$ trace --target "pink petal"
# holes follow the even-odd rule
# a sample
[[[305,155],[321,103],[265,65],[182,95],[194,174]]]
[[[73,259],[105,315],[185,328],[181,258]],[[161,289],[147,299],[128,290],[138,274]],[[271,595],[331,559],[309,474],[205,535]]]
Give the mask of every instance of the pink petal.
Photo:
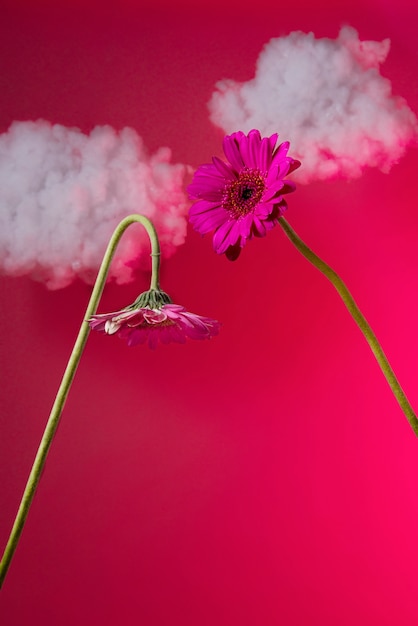
[[[146,327],[139,329],[130,329],[129,332],[120,332],[119,335],[122,338],[126,340],[128,346],[132,347],[140,344],[144,344],[146,342],[148,333],[149,332]]]
[[[215,232],[213,238],[213,245],[214,249],[218,254],[222,254],[230,245],[234,245],[239,234],[234,234],[234,228],[236,225],[236,220],[229,220],[220,226]]]
[[[291,161],[289,166],[289,170],[288,173],[290,173],[294,171],[301,166],[301,162],[298,160],[288,157]]]
[[[271,161],[271,156],[272,154],[270,148],[270,143],[268,138],[263,138],[261,141],[258,158],[258,169],[262,172],[267,172]]]
[[[104,332],[106,320],[101,319],[97,319],[93,317],[88,320],[88,321],[90,328],[99,332]]]
[[[253,214],[249,213],[238,221],[237,224],[236,229],[239,234],[240,238],[246,239],[250,236],[252,228],[253,218]]]
[[[275,148],[278,139],[278,135],[279,134],[275,133],[268,138],[270,149],[271,155],[273,156]]]
[[[266,235],[266,230],[265,223],[261,220],[255,215],[253,217],[253,233],[257,236],[262,237]]]
[[[190,196],[199,198],[206,191],[223,189],[225,182],[225,176],[223,172],[221,173],[217,167],[212,163],[202,165],[196,170],[193,176],[192,182],[188,185],[187,190]]]
[[[154,330],[148,332],[148,346],[153,350],[157,348],[160,331]]]
[[[238,146],[237,140],[234,135],[226,135],[223,140],[223,150],[227,159],[228,159],[235,171],[238,172],[244,167],[244,163]]]
[[[213,163],[218,171],[225,179],[230,180],[236,180],[236,175],[229,165],[217,157],[215,155],[213,158]]]
[[[169,312],[176,313],[187,310],[182,306],[177,304],[171,303],[170,304],[166,304],[162,307],[167,314],[167,315],[170,319],[174,319],[174,316],[169,314],[171,313]]]
[[[222,225],[225,221],[229,219],[229,215],[223,208],[219,207],[195,217],[193,221],[193,226],[199,233],[204,234],[211,232]]]
[[[276,159],[280,160],[286,157],[288,151],[290,146],[290,142],[286,141],[280,144],[277,149],[273,155],[273,158]]]
[[[190,219],[211,211],[215,209],[220,208],[220,203],[216,202],[209,202],[205,200],[200,200],[193,204],[190,209],[189,214]]]
[[[173,341],[177,343],[184,344],[186,341],[186,337],[180,328],[179,328],[175,325],[166,328],[169,331],[170,341]]]
[[[199,199],[202,198],[214,201],[221,200],[225,186],[224,179],[216,179],[210,176],[204,176],[196,177],[192,183],[187,188],[188,193],[191,198]]]
[[[167,315],[164,313],[163,309],[156,310],[152,309],[150,309],[146,311],[144,310],[143,316],[145,320],[148,324],[159,324],[163,322],[167,319]]]
[[[290,193],[296,190],[296,186],[292,181],[286,180],[282,182],[284,182],[285,183],[281,191],[281,195],[282,194]]]
[[[274,197],[278,192],[282,190],[285,184],[284,180],[279,179],[269,184],[266,189],[263,196],[263,201],[267,201]]]
[[[129,318],[129,319],[124,320],[124,326],[131,328],[134,328],[139,326],[144,323],[144,309],[137,309]]]
[[[259,218],[264,220],[268,218],[272,212],[274,204],[272,200],[268,201],[263,200],[263,201],[258,204],[254,213]]]
[[[242,136],[240,143],[240,149],[244,162],[249,168],[256,169],[258,168],[259,153],[260,149],[261,139],[259,131],[253,130],[248,133],[248,136]]]
[[[211,163],[207,163],[200,165],[197,169],[194,174],[194,178],[210,176],[216,179],[222,179],[223,176],[214,165],[212,161]]]

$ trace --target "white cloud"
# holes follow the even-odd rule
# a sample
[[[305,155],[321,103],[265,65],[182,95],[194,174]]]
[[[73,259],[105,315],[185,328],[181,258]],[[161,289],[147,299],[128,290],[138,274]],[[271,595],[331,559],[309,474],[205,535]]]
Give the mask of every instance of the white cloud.
[[[90,283],[95,277],[111,234],[120,220],[132,213],[142,213],[152,220],[159,235],[163,256],[168,257],[184,242],[186,234],[188,202],[184,190],[185,164],[170,164],[171,154],[167,147],[149,156],[142,140],[132,128],[125,128],[119,132],[108,126],[95,127],[88,136],[79,130],[40,120],[35,122],[14,122],[6,133],[0,135],[0,271],[12,275],[27,275],[46,282],[50,289],[65,287],[78,276]],[[129,228],[124,235],[114,258],[109,276],[121,283],[131,281],[134,267],[150,268],[148,236],[139,224]]]
[[[366,166],[375,166],[386,172],[402,157],[407,146],[416,142],[418,131],[417,119],[403,98],[392,95],[391,81],[381,76],[379,69],[389,51],[390,41],[360,41],[355,29],[347,26],[342,28],[337,39],[316,39],[313,33],[292,32],[287,36],[275,38],[265,45],[257,61],[255,78],[243,83],[225,79],[218,83],[209,103],[211,120],[228,134],[238,130],[246,132],[257,127],[263,136],[279,132],[281,140],[289,140],[291,145],[290,155],[302,161],[302,167],[293,174],[292,178],[301,182],[342,176],[350,178],[359,177]]]

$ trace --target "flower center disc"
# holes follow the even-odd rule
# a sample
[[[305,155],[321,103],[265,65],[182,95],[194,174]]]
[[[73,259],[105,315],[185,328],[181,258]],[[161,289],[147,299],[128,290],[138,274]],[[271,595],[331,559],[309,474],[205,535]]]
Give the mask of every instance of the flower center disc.
[[[232,217],[237,219],[246,215],[251,212],[261,199],[265,188],[265,177],[257,170],[251,170],[247,169],[241,171],[237,180],[230,183],[225,189],[222,205],[226,210],[230,212]]]

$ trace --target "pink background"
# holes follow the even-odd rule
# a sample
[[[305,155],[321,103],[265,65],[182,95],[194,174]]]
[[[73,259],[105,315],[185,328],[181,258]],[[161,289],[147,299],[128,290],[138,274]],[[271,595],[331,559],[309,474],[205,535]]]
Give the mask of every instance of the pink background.
[[[418,611],[416,575],[418,558],[418,442],[391,393],[365,341],[330,284],[292,246],[279,228],[249,245],[235,265],[212,253],[210,237],[202,238],[189,228],[187,241],[162,268],[162,287],[190,310],[222,321],[222,333],[213,341],[164,346],[154,352],[96,334],[90,336],[20,544],[0,595],[1,626],[133,625],[150,626],[276,626],[417,625]],[[88,131],[97,124],[135,127],[151,152],[165,144],[173,149],[173,161],[195,166],[220,153],[221,131],[210,124],[206,104],[219,79],[250,80],[260,48],[271,38],[298,30],[335,38],[343,23],[356,27],[362,40],[390,38],[393,46],[382,72],[418,115],[417,9],[405,1],[355,0],[346,3],[257,0],[253,6],[230,0],[215,0],[201,8],[185,0],[174,8],[167,0],[146,4],[122,2],[108,10],[91,1],[53,8],[53,3],[3,2],[0,23],[0,133],[14,120],[43,119]],[[355,181],[301,185],[290,198],[287,219],[306,242],[341,274],[377,334],[412,404],[418,408],[418,284],[417,151],[412,148],[388,176],[372,169]],[[90,288],[81,282],[54,293],[27,278],[0,277],[0,404],[0,548],[5,544],[39,440],[89,298]],[[99,309],[105,312],[128,304],[148,285],[145,273],[129,286],[108,285]]]

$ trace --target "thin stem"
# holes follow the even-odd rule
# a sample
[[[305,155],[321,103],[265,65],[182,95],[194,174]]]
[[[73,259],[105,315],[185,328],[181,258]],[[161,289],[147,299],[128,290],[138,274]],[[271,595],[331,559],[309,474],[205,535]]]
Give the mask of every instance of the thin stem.
[[[279,217],[279,223],[290,240],[308,261],[309,261],[326,276],[337,290],[348,310],[364,335],[393,393],[416,435],[418,436],[418,419],[399,383],[384,353],[379,342],[365,318],[357,306],[353,298],[342,280],[335,271],[314,253],[300,238],[286,221],[283,217]]]
[[[34,461],[9,538],[0,565],[0,588],[1,588],[17,546],[46,461],[47,456],[60,420],[61,414],[86,343],[90,330],[87,320],[95,313],[104,288],[111,262],[122,235],[131,224],[138,222],[144,226],[150,238],[152,263],[151,289],[159,289],[159,273],[160,251],[157,234],[153,225],[146,217],[139,215],[130,215],[120,222],[116,228],[110,240],[102,262],[99,271],[85,315],[59,388]]]

